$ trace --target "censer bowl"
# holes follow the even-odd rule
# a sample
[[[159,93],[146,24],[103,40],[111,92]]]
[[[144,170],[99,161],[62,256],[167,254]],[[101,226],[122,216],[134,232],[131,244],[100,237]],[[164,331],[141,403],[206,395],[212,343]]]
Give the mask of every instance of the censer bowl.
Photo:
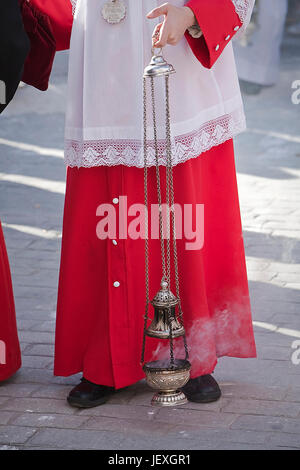
[[[146,379],[149,386],[158,392],[152,397],[152,405],[159,406],[168,406],[181,405],[187,403],[187,400],[184,394],[180,389],[189,381],[191,365],[188,360],[180,359],[175,359],[173,366],[170,360],[160,360],[147,363],[142,367],[146,375]]]

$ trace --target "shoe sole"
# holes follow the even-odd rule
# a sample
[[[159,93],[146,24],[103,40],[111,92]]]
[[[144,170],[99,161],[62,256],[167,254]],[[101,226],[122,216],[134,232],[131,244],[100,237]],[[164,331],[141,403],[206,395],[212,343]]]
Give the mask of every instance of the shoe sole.
[[[109,396],[105,399],[103,399],[91,402],[86,402],[78,401],[75,399],[71,397],[67,397],[67,401],[70,406],[80,408],[91,408],[103,405],[104,404],[109,400]]]

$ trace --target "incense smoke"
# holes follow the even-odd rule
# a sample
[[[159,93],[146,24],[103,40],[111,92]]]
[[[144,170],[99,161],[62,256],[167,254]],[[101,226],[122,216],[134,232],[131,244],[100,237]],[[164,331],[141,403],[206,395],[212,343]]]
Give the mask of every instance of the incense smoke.
[[[224,356],[243,357],[255,357],[255,346],[252,334],[251,322],[249,320],[250,311],[247,305],[235,303],[229,307],[219,310],[215,310],[211,318],[199,318],[186,327],[186,335],[189,353],[189,360],[192,365],[192,371],[200,371],[202,375],[210,373],[214,370],[218,357]],[[160,342],[153,353],[151,360],[168,360],[170,353],[169,342]],[[182,337],[174,339],[174,357],[183,359],[185,355],[184,345]]]

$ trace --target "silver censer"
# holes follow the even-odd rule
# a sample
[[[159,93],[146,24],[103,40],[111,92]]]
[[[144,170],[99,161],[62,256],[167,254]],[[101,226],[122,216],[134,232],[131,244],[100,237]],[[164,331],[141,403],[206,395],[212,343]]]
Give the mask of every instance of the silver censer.
[[[173,175],[172,153],[170,123],[169,88],[169,76],[175,72],[174,67],[166,62],[160,50],[152,50],[152,58],[149,65],[144,70],[144,100],[144,178],[146,215],[145,258],[146,300],[145,308],[143,341],[141,361],[148,385],[157,391],[152,399],[152,404],[160,406],[171,406],[184,404],[188,401],[181,389],[189,380],[191,366],[188,360],[188,350],[183,322],[183,313],[181,308],[175,223]],[[147,128],[147,85],[150,81],[152,110],[152,122],[154,137],[154,143],[157,185],[157,196],[159,208],[159,226],[161,250],[162,280],[160,289],[152,300],[149,299],[149,245],[148,222],[148,151]],[[159,168],[159,149],[157,133],[157,125],[155,99],[155,81],[159,77],[165,77],[165,96],[166,166],[166,202],[170,215],[166,221],[168,237],[164,237],[164,223],[162,215],[162,201],[161,190],[162,184]],[[145,355],[146,337],[150,337],[168,341],[170,354],[167,360],[157,360],[145,363]],[[185,358],[174,358],[174,339],[182,336],[185,352]],[[171,257],[173,260],[176,296],[171,292]],[[150,304],[154,310],[154,319],[149,318],[149,308]]]

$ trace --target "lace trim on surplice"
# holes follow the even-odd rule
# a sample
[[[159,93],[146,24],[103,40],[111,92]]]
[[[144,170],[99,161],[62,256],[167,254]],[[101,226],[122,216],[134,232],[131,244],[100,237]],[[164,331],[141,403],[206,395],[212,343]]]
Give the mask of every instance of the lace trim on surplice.
[[[76,8],[76,6],[77,0],[70,0],[70,2],[72,6],[72,14],[74,15]]]
[[[144,167],[144,157],[143,142],[140,140],[130,140],[126,139],[114,140],[96,140],[82,141],[66,139],[65,144],[65,164],[71,167],[85,167],[123,165],[127,166]],[[197,130],[183,135],[177,136],[172,139],[172,156],[173,166],[184,162],[189,159],[194,158],[216,146],[221,144],[230,139],[244,130],[246,126],[244,114],[241,110],[232,114],[223,116],[206,123]],[[166,144],[165,140],[160,140],[158,145],[159,149],[159,165],[166,165]],[[153,140],[148,140],[148,165],[151,166],[155,165],[155,149]]]
[[[253,0],[231,0],[234,5],[236,12],[240,18],[241,22],[244,23],[248,17],[248,15],[251,8],[252,10],[253,4]]]

